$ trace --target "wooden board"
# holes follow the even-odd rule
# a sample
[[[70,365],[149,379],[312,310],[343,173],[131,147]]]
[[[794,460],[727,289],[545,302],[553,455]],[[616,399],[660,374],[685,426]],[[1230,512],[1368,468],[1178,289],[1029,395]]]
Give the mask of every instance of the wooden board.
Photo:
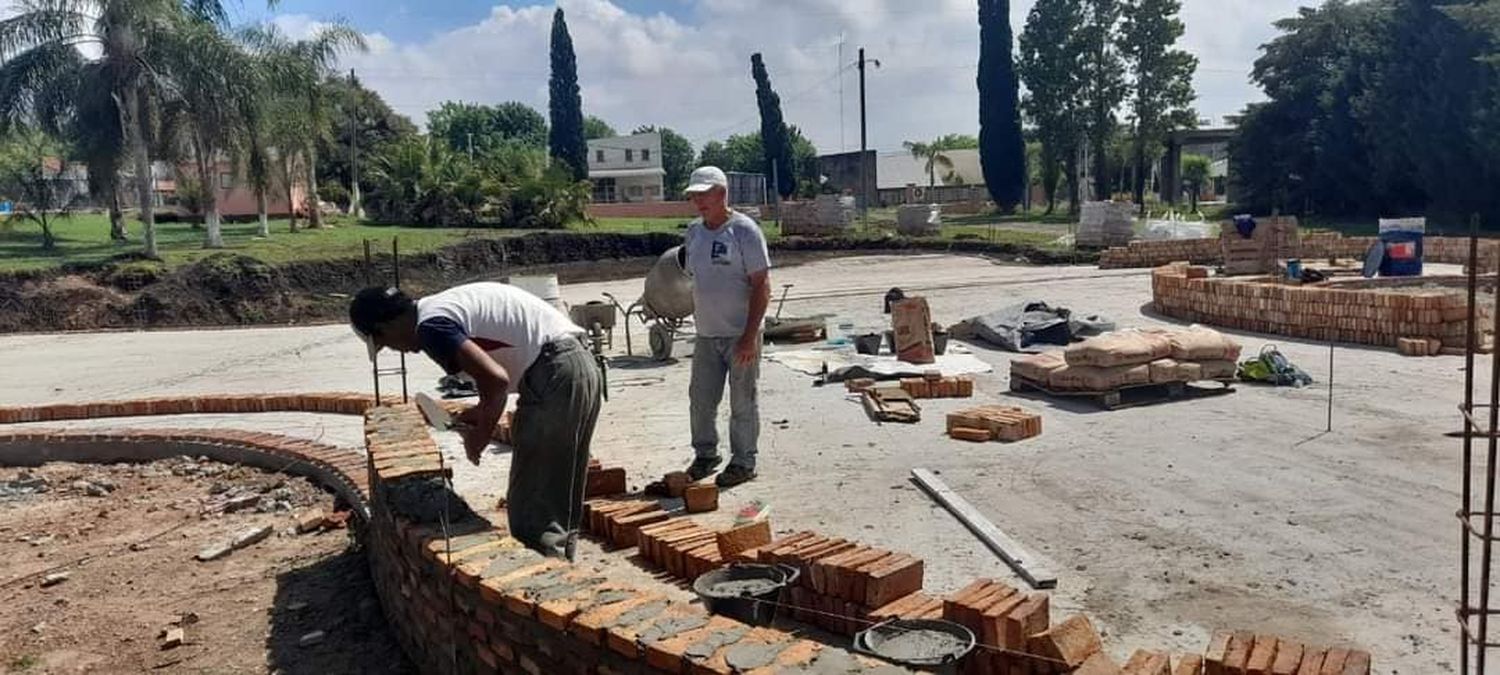
[[[1092,398],[1103,408],[1112,410],[1173,400],[1222,395],[1235,392],[1233,379],[1203,380],[1203,382],[1216,382],[1223,386],[1217,389],[1205,388],[1181,382],[1132,385],[1109,391],[1070,391],[1056,390],[1028,378],[1012,374],[1010,378],[1010,387],[1013,392],[1034,391],[1054,397]],[[1127,396],[1134,399],[1127,401]]]
[[[1036,589],[1054,588],[1057,582],[1055,575],[1047,564],[997,527],[962,497],[954,492],[933,473],[923,468],[914,468],[911,473],[914,480],[931,496],[945,507],[970,529],[977,537],[999,556],[1023,579]]]

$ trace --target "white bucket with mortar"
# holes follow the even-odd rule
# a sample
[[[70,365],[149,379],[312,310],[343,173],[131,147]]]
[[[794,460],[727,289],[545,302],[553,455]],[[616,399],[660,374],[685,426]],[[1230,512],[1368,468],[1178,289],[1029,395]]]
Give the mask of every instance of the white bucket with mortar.
[[[560,287],[557,275],[552,275],[516,276],[506,278],[505,282],[540,298],[561,311],[567,312],[560,296]]]

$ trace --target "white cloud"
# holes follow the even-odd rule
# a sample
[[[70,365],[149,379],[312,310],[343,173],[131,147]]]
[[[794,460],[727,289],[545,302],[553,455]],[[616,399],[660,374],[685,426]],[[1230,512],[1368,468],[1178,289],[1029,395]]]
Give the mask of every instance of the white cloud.
[[[631,13],[610,0],[561,0],[576,48],[586,113],[601,116],[623,132],[643,123],[672,126],[698,144],[758,127],[749,63],[751,52],[763,52],[788,121],[799,126],[824,152],[858,148],[857,75],[849,68],[843,73],[843,114],[840,118],[839,42],[844,40],[843,65],[853,64],[860,44],[884,67],[868,71],[869,143],[877,149],[898,149],[903,140],[977,131],[977,95],[974,81],[978,52],[978,27],[974,0],[682,0],[691,7],[686,20]],[[449,99],[492,103],[515,99],[546,110],[551,4],[520,7],[496,6],[484,20],[417,42],[394,42],[380,35],[369,35],[370,52],[345,56],[344,63],[400,111],[422,124],[426,111]],[[1186,0],[1183,15],[1188,30],[1183,45],[1200,57],[1199,113],[1216,121],[1259,96],[1247,78],[1259,45],[1274,35],[1270,22],[1293,13],[1302,0]],[[275,19],[292,36],[306,36],[322,24],[310,16],[292,15]],[[1033,1],[1020,0],[1012,6],[1013,27],[1019,32]]]

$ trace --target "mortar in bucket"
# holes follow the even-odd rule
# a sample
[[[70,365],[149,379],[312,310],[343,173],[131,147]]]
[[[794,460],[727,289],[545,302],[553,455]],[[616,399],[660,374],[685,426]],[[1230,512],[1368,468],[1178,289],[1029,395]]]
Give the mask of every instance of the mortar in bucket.
[[[921,619],[895,619],[877,624],[854,635],[853,650],[923,672],[957,675],[963,659],[976,646],[976,638],[970,629],[960,624],[948,621]]]
[[[797,568],[786,565],[747,564],[734,564],[705,573],[694,580],[693,588],[710,612],[739,620],[750,625],[767,625],[773,620],[784,589],[792,585],[801,574]]]

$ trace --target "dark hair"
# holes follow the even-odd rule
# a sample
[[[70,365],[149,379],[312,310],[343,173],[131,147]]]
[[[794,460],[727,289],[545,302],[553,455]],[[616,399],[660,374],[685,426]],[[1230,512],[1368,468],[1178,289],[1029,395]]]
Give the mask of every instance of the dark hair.
[[[380,325],[397,318],[415,307],[415,302],[401,290],[393,287],[369,287],[358,292],[351,301],[349,311],[350,322],[354,329],[363,335],[372,336],[376,335]]]

